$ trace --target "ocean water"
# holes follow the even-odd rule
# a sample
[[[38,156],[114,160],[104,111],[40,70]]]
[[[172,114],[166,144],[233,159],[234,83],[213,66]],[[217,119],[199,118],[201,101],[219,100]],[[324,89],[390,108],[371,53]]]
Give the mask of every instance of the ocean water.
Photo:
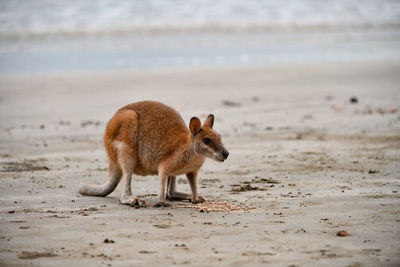
[[[380,0],[333,0],[329,1],[311,0],[246,0],[196,0],[190,1],[176,0],[164,1],[160,0],[132,1],[104,0],[38,0],[34,1],[18,0],[0,0],[0,74],[57,72],[126,69],[161,68],[167,67],[188,66],[253,64],[281,64],[301,62],[385,60],[400,60],[400,1]]]
[[[184,0],[85,0],[37,0],[33,1],[21,0],[1,0],[0,5],[0,35],[7,35],[46,34],[65,33],[106,33],[122,31],[146,31],[160,29],[181,29],[214,28],[230,29],[259,27],[264,28],[287,28],[319,26],[348,28],[356,26],[361,27],[380,26],[400,23],[400,1],[390,0],[332,0],[328,1],[310,0],[195,0],[188,1]]]

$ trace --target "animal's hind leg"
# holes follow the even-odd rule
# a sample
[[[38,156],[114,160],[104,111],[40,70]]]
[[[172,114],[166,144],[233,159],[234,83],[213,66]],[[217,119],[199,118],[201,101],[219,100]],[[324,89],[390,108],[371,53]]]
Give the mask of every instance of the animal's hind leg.
[[[99,196],[106,196],[111,193],[115,189],[119,182],[121,178],[122,173],[118,166],[117,167],[114,163],[110,162],[109,167],[109,176],[107,182],[101,185],[92,184],[88,183],[80,183],[79,188],[79,193],[84,194],[82,195]]]
[[[169,204],[165,202],[166,198],[166,187],[168,179],[169,176],[164,173],[164,170],[159,170],[160,184],[161,189],[160,193],[160,197],[159,202],[154,205],[154,207],[168,207],[169,205]]]
[[[120,203],[129,205],[139,203],[132,195],[131,188],[131,178],[137,162],[137,144],[138,122],[137,114],[131,110],[121,110],[111,119],[107,127],[105,138],[105,143],[109,156],[113,158],[117,163],[122,172],[123,180],[123,190],[120,199]]]
[[[132,196],[131,185],[131,180],[132,176],[136,163],[136,159],[135,155],[133,148],[121,142],[118,145],[118,162],[122,170],[123,178],[123,185],[122,194],[120,200],[120,204],[133,205],[139,204],[138,199]]]
[[[191,200],[193,195],[185,193],[176,191],[176,176],[170,176],[168,177],[167,188],[167,199],[170,200]]]

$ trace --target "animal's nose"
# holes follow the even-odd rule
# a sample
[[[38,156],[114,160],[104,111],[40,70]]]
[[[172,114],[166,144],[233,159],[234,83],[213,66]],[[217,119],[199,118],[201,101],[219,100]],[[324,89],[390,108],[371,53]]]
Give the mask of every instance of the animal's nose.
[[[227,159],[229,155],[229,152],[227,151],[223,151],[222,154],[225,159]]]

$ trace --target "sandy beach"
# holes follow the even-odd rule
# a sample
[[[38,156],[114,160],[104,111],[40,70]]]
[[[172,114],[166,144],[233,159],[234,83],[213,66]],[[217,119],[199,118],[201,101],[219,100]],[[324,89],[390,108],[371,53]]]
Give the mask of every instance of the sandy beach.
[[[400,266],[400,62],[368,62],[283,64],[263,66],[178,68],[126,71],[82,72],[63,74],[12,75],[0,76],[0,266],[157,266],[162,265],[217,266]],[[222,164],[208,159],[200,172],[199,193],[211,202],[225,202],[246,208],[238,211],[210,212],[182,205],[189,202],[172,202],[169,208],[153,208],[160,190],[157,176],[134,176],[132,184],[133,195],[141,195],[149,206],[137,209],[119,204],[121,185],[106,198],[81,196],[77,192],[79,181],[103,183],[107,176],[107,160],[102,141],[106,123],[119,107],[141,100],[157,100],[174,107],[188,123],[192,115],[204,119],[210,112],[215,115],[215,130],[219,132],[230,153],[229,159]],[[178,189],[189,192],[185,177],[178,177]],[[347,231],[347,236],[337,236],[338,231]]]

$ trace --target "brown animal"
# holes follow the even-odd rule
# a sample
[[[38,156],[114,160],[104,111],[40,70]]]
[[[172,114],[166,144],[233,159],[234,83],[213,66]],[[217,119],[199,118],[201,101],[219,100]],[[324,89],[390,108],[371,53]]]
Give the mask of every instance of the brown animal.
[[[211,113],[204,122],[202,127],[200,120],[196,117],[191,118],[188,130],[180,115],[172,108],[157,102],[145,101],[128,105],[118,110],[107,125],[104,137],[104,142],[109,160],[109,178],[105,184],[99,185],[80,183],[79,192],[84,195],[105,196],[111,193],[117,186],[122,176],[124,181],[123,190],[120,203],[130,205],[138,203],[138,199],[133,197],[131,191],[131,177],[133,173],[140,175],[159,175],[161,184],[160,198],[155,207],[168,206],[165,199],[174,200],[190,200],[194,203],[203,202],[204,198],[197,194],[197,178],[198,172],[207,157],[223,162],[228,157],[229,153],[222,143],[220,135],[213,130],[214,117]],[[176,175],[186,174],[192,193],[188,194],[176,191]]]

